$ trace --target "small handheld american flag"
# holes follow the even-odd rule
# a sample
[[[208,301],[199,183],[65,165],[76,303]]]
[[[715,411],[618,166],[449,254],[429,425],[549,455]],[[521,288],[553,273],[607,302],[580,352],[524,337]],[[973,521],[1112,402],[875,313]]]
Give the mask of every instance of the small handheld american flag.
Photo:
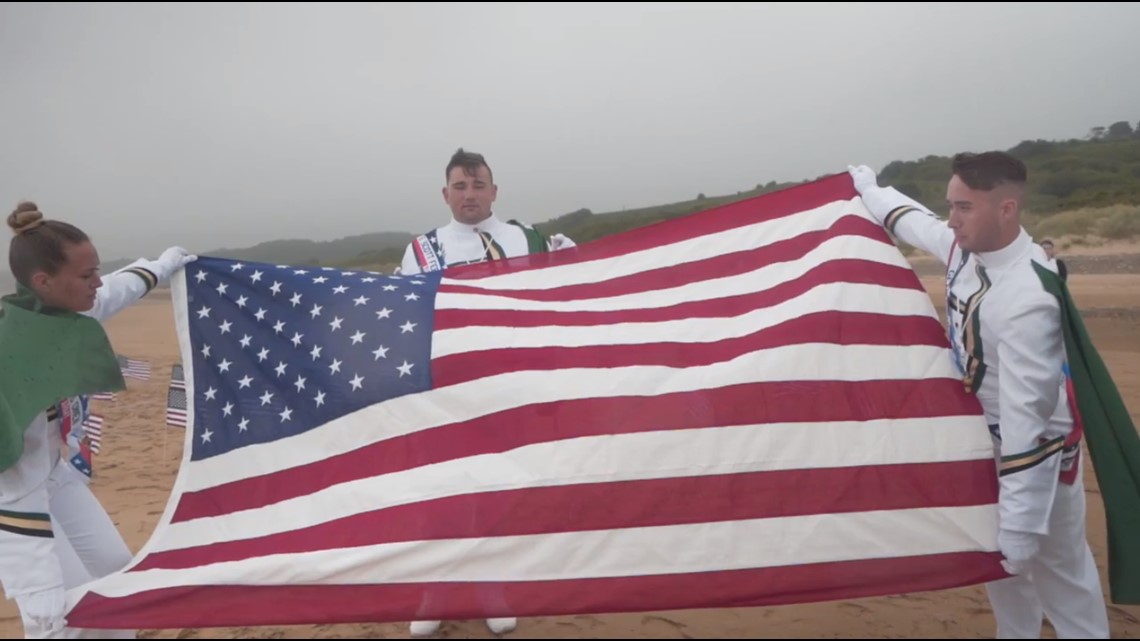
[[[187,403],[183,369],[182,364],[173,364],[171,374],[171,381],[168,389],[166,415],[166,424],[171,426],[186,427],[187,417]]]
[[[122,355],[116,355],[124,377],[134,378],[140,380],[149,380],[151,373],[150,363],[143,361],[129,358]]]

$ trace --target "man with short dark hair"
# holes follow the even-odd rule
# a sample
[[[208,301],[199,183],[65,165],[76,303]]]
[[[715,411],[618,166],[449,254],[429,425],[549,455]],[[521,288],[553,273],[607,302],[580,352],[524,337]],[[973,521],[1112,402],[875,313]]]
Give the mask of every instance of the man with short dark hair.
[[[531,226],[515,220],[503,221],[495,215],[492,208],[497,196],[497,188],[489,165],[481,154],[468,152],[460,148],[451,158],[445,169],[445,184],[442,194],[452,213],[452,220],[447,224],[415,238],[406,249],[399,273],[406,275],[438,270],[446,267],[574,247],[574,242],[559,233],[548,238]]]
[[[1005,152],[955,155],[947,191],[949,222],[943,223],[930,210],[894,189],[878,187],[875,172],[866,166],[849,168],[855,185],[872,216],[903,241],[933,254],[946,264],[947,314],[953,356],[967,390],[978,397],[994,439],[999,471],[999,532],[997,540],[1007,571],[1016,576],[986,585],[997,622],[997,638],[1038,638],[1044,614],[1048,616],[1060,638],[1109,638],[1107,612],[1096,565],[1086,539],[1084,488],[1079,465],[1080,431],[1076,429],[1065,375],[1067,360],[1059,300],[1047,291],[1038,269],[1051,270],[1044,251],[1033,242],[1019,221],[1028,172],[1021,161]]]
[[[491,210],[497,196],[497,189],[491,170],[483,156],[460,148],[451,158],[445,169],[445,184],[442,194],[452,213],[452,220],[447,224],[415,238],[406,249],[398,274],[409,275],[444,269],[448,267],[575,247],[574,242],[560,233],[548,238],[532,227],[516,220],[502,221]],[[512,617],[486,619],[487,626],[495,634],[508,633],[516,628],[517,620]],[[439,630],[441,621],[415,621],[410,626],[410,633],[416,637],[430,636]]]

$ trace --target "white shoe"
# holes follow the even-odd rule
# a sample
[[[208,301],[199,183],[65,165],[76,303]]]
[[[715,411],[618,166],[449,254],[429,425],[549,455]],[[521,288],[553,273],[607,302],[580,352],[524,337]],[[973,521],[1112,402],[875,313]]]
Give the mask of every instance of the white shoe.
[[[491,632],[495,634],[504,634],[515,630],[517,623],[517,618],[493,618],[486,620],[486,623]]]
[[[441,625],[441,621],[418,621],[410,623],[410,634],[414,637],[426,637],[435,634],[439,629]]]

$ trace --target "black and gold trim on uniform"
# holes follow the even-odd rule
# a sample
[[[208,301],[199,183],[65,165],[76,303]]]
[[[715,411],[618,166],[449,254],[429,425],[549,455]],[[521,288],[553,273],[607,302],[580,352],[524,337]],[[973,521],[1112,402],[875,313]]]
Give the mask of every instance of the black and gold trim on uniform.
[[[130,267],[132,268],[125,269],[124,272],[133,274],[141,278],[146,284],[147,292],[151,291],[158,283],[157,276],[152,272],[142,267]]]
[[[13,534],[46,538],[54,538],[49,514],[37,513],[19,512],[0,510],[0,531],[9,532]]]
[[[913,211],[923,212],[918,208],[908,205],[904,205],[890,211],[884,219],[884,227],[893,234],[896,225],[903,215]]]
[[[505,255],[505,253],[500,245],[493,238],[490,234],[478,230],[478,234],[483,243],[485,250],[485,259],[489,261],[502,259]]]
[[[963,381],[966,391],[970,393],[976,393],[980,386],[985,374],[986,367],[983,361],[983,352],[980,317],[978,312],[982,299],[989,290],[992,284],[985,271],[981,265],[976,265],[976,271],[983,285],[966,302],[966,309],[963,321],[963,342],[967,356],[966,371]]]
[[[1023,453],[1000,457],[999,476],[1004,476],[1029,469],[1038,465],[1063,449],[1065,437],[1057,437],[1044,443],[1033,449]]]

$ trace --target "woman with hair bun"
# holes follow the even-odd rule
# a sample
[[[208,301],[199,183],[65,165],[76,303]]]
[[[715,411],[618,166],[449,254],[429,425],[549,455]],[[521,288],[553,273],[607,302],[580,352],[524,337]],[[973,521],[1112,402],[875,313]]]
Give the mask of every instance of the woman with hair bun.
[[[197,257],[178,247],[167,248],[157,260],[140,259],[105,278],[99,274],[99,256],[86,233],[67,222],[46,219],[33,202],[22,202],[6,219],[14,237],[10,240],[9,265],[17,281],[17,293],[0,298],[0,580],[7,598],[17,602],[27,638],[70,638],[82,633],[65,625],[65,590],[122,569],[133,556],[107,513],[67,457],[67,435],[61,433],[61,422],[73,409],[87,404],[72,402],[95,393],[126,389],[121,370],[102,323],[141,298]],[[135,636],[131,630],[113,636]]]

